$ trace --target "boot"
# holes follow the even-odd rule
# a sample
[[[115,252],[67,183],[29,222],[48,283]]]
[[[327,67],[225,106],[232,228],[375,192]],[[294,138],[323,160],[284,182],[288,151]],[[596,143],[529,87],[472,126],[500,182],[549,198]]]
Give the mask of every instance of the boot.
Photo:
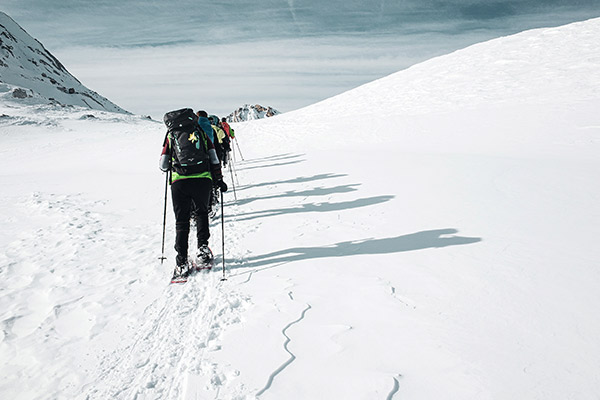
[[[212,252],[208,246],[207,244],[204,244],[199,247],[198,252],[198,259],[199,263],[206,265],[211,263],[213,261],[214,257]]]
[[[176,259],[177,264],[176,265],[171,282],[172,283],[182,283],[186,282],[189,274],[189,265],[186,258],[182,261],[181,257],[177,256]]]

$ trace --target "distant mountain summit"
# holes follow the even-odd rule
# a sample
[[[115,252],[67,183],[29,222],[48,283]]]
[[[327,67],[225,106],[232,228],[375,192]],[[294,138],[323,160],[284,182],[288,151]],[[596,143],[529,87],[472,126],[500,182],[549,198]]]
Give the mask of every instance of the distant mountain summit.
[[[0,98],[9,99],[27,104],[50,103],[79,106],[94,109],[114,112],[127,113],[125,110],[81,84],[41,43],[32,37],[11,18],[4,13],[0,11]]]
[[[230,115],[226,117],[229,122],[240,122],[252,120],[265,118],[274,116],[281,113],[279,111],[271,107],[264,107],[258,104],[254,105],[246,104],[244,106],[231,113]]]

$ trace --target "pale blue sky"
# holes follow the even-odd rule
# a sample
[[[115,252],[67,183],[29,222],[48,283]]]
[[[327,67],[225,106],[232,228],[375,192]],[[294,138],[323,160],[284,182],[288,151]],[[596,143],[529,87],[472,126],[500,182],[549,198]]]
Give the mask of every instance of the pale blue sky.
[[[2,0],[1,8],[60,59],[70,71],[86,85],[130,111],[159,118],[165,112],[182,105],[223,115],[246,103],[259,103],[272,106],[284,112],[305,106],[405,68],[415,63],[474,43],[536,27],[554,26],[600,16],[600,0],[523,0],[519,1],[433,0],[387,0],[368,2],[353,0],[261,0],[221,1],[215,4],[209,1],[75,0]]]

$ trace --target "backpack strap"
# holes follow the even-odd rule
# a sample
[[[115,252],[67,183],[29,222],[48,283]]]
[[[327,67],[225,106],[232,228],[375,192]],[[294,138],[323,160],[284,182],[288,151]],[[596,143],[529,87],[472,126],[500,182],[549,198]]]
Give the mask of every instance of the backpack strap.
[[[173,171],[172,162],[172,152],[171,145],[169,141],[169,131],[167,130],[165,137],[163,141],[163,148],[168,144],[167,148],[167,152],[165,153],[168,157],[169,167],[166,173],[168,174],[168,181],[170,186],[172,183],[172,169]]]

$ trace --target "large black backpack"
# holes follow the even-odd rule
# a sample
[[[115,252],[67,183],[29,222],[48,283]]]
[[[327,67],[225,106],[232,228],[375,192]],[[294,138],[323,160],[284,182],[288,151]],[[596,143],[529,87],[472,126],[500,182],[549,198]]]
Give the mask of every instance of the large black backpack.
[[[164,122],[168,129],[167,134],[170,144],[173,168],[179,175],[188,175],[197,174],[210,171],[210,160],[206,140],[206,135],[202,130],[197,123],[197,118],[192,109],[186,108],[165,113]]]

